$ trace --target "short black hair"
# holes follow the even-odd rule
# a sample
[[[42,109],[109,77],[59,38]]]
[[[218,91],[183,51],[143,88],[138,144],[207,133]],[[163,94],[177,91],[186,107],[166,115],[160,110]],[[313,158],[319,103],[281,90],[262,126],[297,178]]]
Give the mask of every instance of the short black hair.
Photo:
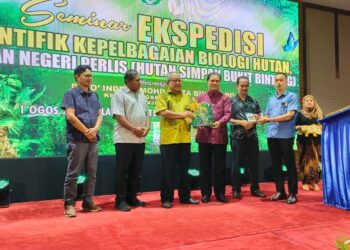
[[[208,74],[207,77],[207,81],[209,81],[209,80],[212,75],[216,75],[219,76],[220,82],[221,80],[221,75],[219,73],[215,72],[212,72]]]
[[[139,76],[139,73],[135,70],[127,70],[125,73],[124,78],[124,82],[126,85],[128,80],[132,80],[138,76]]]
[[[283,75],[287,81],[288,77],[288,75],[286,73],[280,72],[281,73],[276,73],[275,77],[276,76],[279,75]]]
[[[88,69],[91,71],[92,71],[91,67],[88,65],[78,65],[74,70],[74,76],[77,75],[79,75],[84,72]]]
[[[249,80],[247,76],[241,76],[237,78],[236,83],[238,87],[240,80],[245,79],[248,81],[248,85],[249,84]]]

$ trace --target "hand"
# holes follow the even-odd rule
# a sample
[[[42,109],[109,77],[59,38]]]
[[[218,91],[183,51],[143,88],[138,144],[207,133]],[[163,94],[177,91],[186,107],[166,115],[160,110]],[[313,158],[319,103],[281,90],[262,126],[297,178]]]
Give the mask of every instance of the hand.
[[[245,130],[248,130],[252,128],[255,124],[254,122],[248,122],[244,127]]]
[[[255,120],[259,120],[261,117],[261,116],[257,114],[253,114],[253,115],[255,119]]]
[[[91,128],[90,128],[85,132],[84,136],[91,142],[96,142],[97,140],[97,135],[96,137],[97,132]]]
[[[135,127],[133,130],[134,135],[138,137],[143,137],[143,136],[145,129],[144,127]]]
[[[240,123],[241,126],[245,128],[247,125],[248,127],[249,122],[246,120],[241,120]]]
[[[87,137],[89,141],[93,143],[97,141],[97,137],[95,136],[90,136],[92,137]]]
[[[256,122],[259,124],[264,124],[268,122],[269,122],[269,118],[265,117],[261,118]]]
[[[146,136],[148,133],[150,129],[149,127],[144,127],[144,130],[142,131],[144,131],[142,135],[142,137],[146,137]]]
[[[296,125],[298,126],[295,126],[295,128],[297,131],[297,132],[302,134],[303,132],[302,127],[300,125]]]
[[[212,124],[212,128],[219,128],[221,124],[219,123],[221,122],[217,121]]]
[[[85,135],[92,135],[96,136],[98,132],[98,129],[96,128],[90,128],[86,131],[88,132],[85,132]]]
[[[190,111],[186,111],[182,113],[183,118],[193,118],[193,113]]]

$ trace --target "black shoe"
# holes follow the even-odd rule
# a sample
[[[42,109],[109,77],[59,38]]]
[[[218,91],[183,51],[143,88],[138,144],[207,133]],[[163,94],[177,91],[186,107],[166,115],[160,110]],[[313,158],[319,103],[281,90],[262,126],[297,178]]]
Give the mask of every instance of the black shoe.
[[[228,203],[228,201],[224,194],[220,194],[216,196],[217,201],[224,203]]]
[[[252,191],[251,194],[253,196],[261,198],[265,198],[266,196],[264,193],[259,190],[254,190],[256,191]]]
[[[142,207],[146,206],[146,203],[142,201],[141,201],[136,197],[128,197],[127,199],[126,197],[126,202],[131,206]]]
[[[116,204],[115,205],[115,209],[117,210],[126,212],[131,210],[131,208],[128,203],[124,200],[117,200]]]
[[[167,201],[163,202],[162,203],[162,207],[168,209],[170,209],[172,206],[171,202]]]
[[[284,193],[278,192],[271,197],[271,201],[284,200],[288,199],[287,198],[287,195]]]
[[[201,203],[208,203],[210,200],[210,195],[206,194],[205,193],[202,197],[201,201],[203,202]]]
[[[199,204],[199,200],[193,199],[194,198],[190,198],[187,200],[180,200],[180,203],[185,204]]]
[[[290,194],[287,200],[287,204],[293,204],[297,202],[297,200],[296,195],[292,194]]]
[[[241,199],[241,195],[239,191],[234,191],[233,194],[233,198],[237,199]]]

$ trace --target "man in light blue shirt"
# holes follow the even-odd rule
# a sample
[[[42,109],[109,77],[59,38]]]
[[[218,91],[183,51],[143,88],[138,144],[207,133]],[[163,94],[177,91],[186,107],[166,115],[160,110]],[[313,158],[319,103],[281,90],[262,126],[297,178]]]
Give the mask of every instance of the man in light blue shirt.
[[[287,203],[290,204],[296,203],[297,200],[296,195],[298,190],[297,187],[297,174],[293,148],[294,140],[296,111],[298,110],[298,96],[294,93],[286,91],[287,83],[287,75],[280,73],[275,76],[275,85],[277,93],[269,98],[265,112],[265,116],[258,121],[261,124],[268,122],[267,137],[269,150],[271,157],[277,193],[271,197],[271,201],[283,200],[287,199]],[[289,193],[288,200],[284,187],[284,177],[282,171],[283,164],[285,164],[287,168],[288,178],[288,189]]]
[[[113,138],[116,152],[116,199],[115,208],[120,211],[130,211],[130,206],[145,206],[145,202],[141,201],[136,197],[139,187],[143,164],[145,148],[145,138],[149,131],[150,123],[146,97],[140,90],[140,77],[137,71],[133,70],[128,70],[124,75],[125,86],[114,93],[111,102],[111,108],[113,117],[116,121]]]

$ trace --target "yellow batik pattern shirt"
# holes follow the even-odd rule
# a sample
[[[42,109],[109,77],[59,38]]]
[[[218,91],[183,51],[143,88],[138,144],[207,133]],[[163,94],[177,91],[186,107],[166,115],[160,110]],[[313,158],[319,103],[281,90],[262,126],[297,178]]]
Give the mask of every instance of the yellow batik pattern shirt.
[[[191,119],[187,118],[177,119],[168,119],[161,116],[160,125],[160,144],[163,145],[170,144],[189,143],[191,142],[190,131],[190,127]],[[186,94],[182,93],[175,94],[171,92],[168,87],[166,91],[158,95],[156,99],[156,111],[157,116],[161,111],[168,110],[181,113],[189,110],[190,106],[192,103],[192,98]]]

